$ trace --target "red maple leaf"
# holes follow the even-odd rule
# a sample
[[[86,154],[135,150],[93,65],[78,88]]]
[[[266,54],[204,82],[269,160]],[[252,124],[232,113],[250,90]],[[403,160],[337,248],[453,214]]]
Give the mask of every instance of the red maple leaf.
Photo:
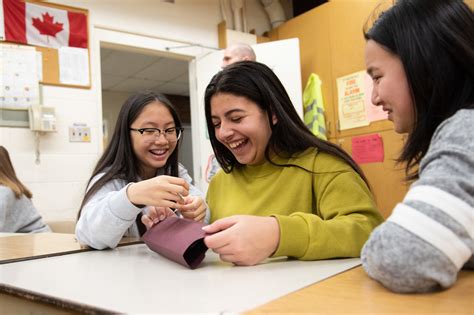
[[[51,36],[55,37],[57,33],[63,30],[63,23],[55,22],[54,21],[54,17],[50,15],[47,11],[44,15],[42,13],[43,21],[41,21],[40,18],[32,18],[33,23],[31,24],[43,35]]]

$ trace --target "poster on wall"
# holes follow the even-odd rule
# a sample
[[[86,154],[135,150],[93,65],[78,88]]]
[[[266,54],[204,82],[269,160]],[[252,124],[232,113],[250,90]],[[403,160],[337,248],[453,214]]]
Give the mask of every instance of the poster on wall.
[[[372,87],[372,80],[368,74],[364,71],[360,71],[337,79],[338,103],[339,129],[343,130],[360,127],[367,126],[373,121],[387,119],[387,115],[380,106],[375,106],[371,101]]]
[[[34,47],[11,45],[1,45],[0,48],[0,108],[17,109],[26,109],[32,105],[39,105],[39,84],[37,72],[37,55]]]
[[[383,138],[378,134],[369,134],[371,135],[360,136],[352,138],[352,156],[358,165],[359,164],[382,162],[384,161],[384,153]]]
[[[88,53],[87,49],[78,48],[72,47],[62,47],[58,49],[58,53],[60,76],[59,74],[60,83],[64,84],[83,85],[89,85],[89,64]]]

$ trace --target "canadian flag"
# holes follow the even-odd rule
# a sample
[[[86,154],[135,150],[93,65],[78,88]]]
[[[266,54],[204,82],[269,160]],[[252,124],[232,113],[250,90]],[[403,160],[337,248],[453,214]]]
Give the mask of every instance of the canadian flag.
[[[5,37],[6,41],[22,43],[39,46],[43,46],[57,48],[65,46],[84,48],[88,48],[87,17],[85,14],[76,12],[58,9],[42,5],[34,4],[18,0],[3,0],[3,6]]]

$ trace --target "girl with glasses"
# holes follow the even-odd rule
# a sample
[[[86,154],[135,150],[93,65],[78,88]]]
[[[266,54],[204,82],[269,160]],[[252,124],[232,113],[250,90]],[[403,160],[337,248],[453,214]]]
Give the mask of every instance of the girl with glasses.
[[[175,215],[172,209],[178,209],[184,217],[203,222],[208,212],[201,192],[192,185],[192,180],[187,171],[178,161],[178,149],[183,130],[178,114],[168,99],[159,93],[149,92],[141,92],[129,97],[121,108],[111,141],[94,170],[79,212],[79,217],[76,229],[76,235],[79,241],[96,249],[115,248],[123,236],[140,236],[152,225],[171,215]]]

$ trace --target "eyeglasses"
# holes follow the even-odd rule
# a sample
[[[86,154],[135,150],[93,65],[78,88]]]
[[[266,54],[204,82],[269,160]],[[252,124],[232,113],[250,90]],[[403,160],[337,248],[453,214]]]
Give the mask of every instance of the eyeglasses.
[[[136,131],[140,133],[144,139],[145,140],[149,142],[154,141],[160,137],[163,134],[167,141],[171,142],[175,142],[179,140],[183,130],[183,128],[179,128],[173,127],[162,130],[158,128],[141,128],[137,129],[133,128],[130,128],[131,131]]]

